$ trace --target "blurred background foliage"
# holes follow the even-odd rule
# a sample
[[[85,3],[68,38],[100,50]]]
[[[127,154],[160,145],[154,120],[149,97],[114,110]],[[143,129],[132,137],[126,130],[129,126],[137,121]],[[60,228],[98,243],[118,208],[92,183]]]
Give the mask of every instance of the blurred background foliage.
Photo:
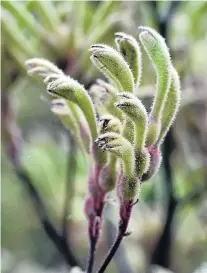
[[[157,264],[159,268],[151,267],[152,272],[163,272],[160,267],[177,272],[185,273],[194,272],[204,272],[207,268],[204,262],[207,258],[207,140],[207,57],[206,53],[207,43],[207,1],[185,1],[181,2],[171,1],[62,1],[1,1],[1,26],[2,34],[1,45],[2,67],[1,73],[2,129],[2,272],[68,272],[66,265],[85,267],[87,255],[87,222],[83,212],[83,206],[87,185],[88,163],[77,147],[71,156],[70,147],[71,143],[68,133],[50,110],[50,99],[43,86],[37,80],[27,77],[24,61],[32,57],[42,57],[54,62],[68,74],[80,81],[89,89],[97,77],[101,77],[90,63],[88,48],[93,43],[102,42],[114,46],[114,32],[121,31],[138,37],[137,25],[145,25],[157,29],[166,39],[171,51],[173,62],[181,77],[182,91],[182,100],[179,114],[163,148],[163,163],[159,175],[144,185],[139,205],[135,208],[130,228],[134,232],[123,244],[107,272],[148,272],[149,266]],[[18,143],[17,160],[21,162],[21,168],[29,177],[43,204],[50,220],[59,232],[62,228],[63,217],[67,217],[67,245],[75,260],[66,259],[55,245],[44,225],[34,197],[23,181],[21,174],[17,172],[11,147],[12,142]],[[102,259],[115,234],[117,219],[117,205],[114,194],[111,194],[106,210],[105,225],[97,257],[97,264]],[[145,55],[142,87],[137,93],[146,105],[150,105],[155,86],[155,78],[154,71]],[[73,171],[70,163],[72,158],[76,166]],[[70,179],[71,172],[75,172],[75,179]]]

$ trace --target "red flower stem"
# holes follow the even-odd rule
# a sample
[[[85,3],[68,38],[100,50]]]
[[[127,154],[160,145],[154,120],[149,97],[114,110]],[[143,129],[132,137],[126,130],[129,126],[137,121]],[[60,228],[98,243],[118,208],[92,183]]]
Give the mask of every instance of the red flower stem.
[[[103,273],[107,267],[114,256],[124,237],[125,237],[131,234],[126,232],[131,215],[133,204],[133,200],[127,200],[129,201],[125,201],[121,204],[120,211],[120,217],[119,228],[117,236],[114,243],[111,248],[102,264],[97,273]]]
[[[86,213],[88,216],[88,228],[89,242],[90,246],[88,263],[86,272],[88,273],[92,273],[93,270],[94,258],[97,246],[97,245],[101,230],[102,222],[103,209],[105,204],[105,196],[106,194],[99,185],[98,183],[101,169],[101,166],[97,165],[96,164],[95,169],[94,173],[92,168],[92,172],[90,177],[89,175],[89,192],[91,196],[91,202],[87,203],[85,209],[86,209]],[[92,206],[90,209],[90,205]]]
[[[97,228],[97,223],[94,221],[93,220],[92,226],[96,225],[95,230],[95,235],[93,229],[92,231],[90,226],[89,228],[89,232],[90,246],[89,258],[87,267],[87,271],[85,272],[90,273],[91,273],[93,268],[95,254],[97,246],[98,238],[99,240],[100,231],[98,227]]]
[[[89,230],[90,246],[89,259],[88,261],[87,268],[86,272],[88,273],[92,273],[94,261],[94,259],[96,248],[97,243],[99,235],[99,230],[98,232],[96,228],[96,232],[95,237],[92,233],[94,232],[92,232],[90,227],[89,226]]]
[[[96,210],[96,217],[91,217],[91,219],[89,221],[89,231],[90,249],[88,262],[87,267],[86,273],[92,273],[94,261],[95,251],[96,253],[97,244],[99,237],[101,229],[101,225],[103,210],[105,203],[106,202],[101,202],[100,206],[98,210]],[[104,198],[103,199],[104,201]]]

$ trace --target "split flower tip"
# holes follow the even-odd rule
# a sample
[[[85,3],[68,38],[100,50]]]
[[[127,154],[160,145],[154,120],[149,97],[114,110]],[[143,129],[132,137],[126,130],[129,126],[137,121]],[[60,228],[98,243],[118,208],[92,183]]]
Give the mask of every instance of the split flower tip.
[[[121,131],[122,126],[121,121],[117,118],[113,116],[108,114],[101,117],[98,124],[99,134],[102,134],[108,132],[113,132],[120,133]]]
[[[33,58],[26,60],[25,63],[24,63],[28,70],[28,75],[33,76],[39,76],[44,78],[51,74],[62,75],[64,75],[63,71],[60,69],[54,64],[48,60],[41,58]]]
[[[121,38],[126,36],[127,35],[123,32],[116,32],[115,35],[116,38]]]

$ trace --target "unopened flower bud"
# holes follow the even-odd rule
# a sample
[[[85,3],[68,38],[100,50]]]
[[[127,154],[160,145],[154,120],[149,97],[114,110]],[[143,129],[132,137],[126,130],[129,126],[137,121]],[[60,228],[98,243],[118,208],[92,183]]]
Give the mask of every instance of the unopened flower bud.
[[[118,190],[117,194],[121,201],[126,200],[134,199],[139,193],[140,187],[140,182],[138,178],[128,178],[127,176],[123,175],[122,175],[119,180],[118,186],[117,190]]]
[[[71,101],[79,106],[83,113],[88,124],[88,126],[90,130],[92,140],[91,144],[94,148],[93,152],[94,156],[96,159],[100,164],[104,164],[106,160],[106,155],[99,150],[93,143],[93,142],[97,137],[97,127],[96,123],[95,110],[92,101],[84,87],[75,80],[69,77],[63,77],[65,78],[61,78],[49,83],[47,87],[48,92],[53,95],[59,97],[63,98],[67,100]]]
[[[115,41],[117,45],[118,49],[128,64],[132,72],[134,79],[136,85],[139,86],[139,85],[141,81],[142,67],[142,57],[141,50],[139,44],[134,37],[121,32],[117,32],[115,35]]]
[[[28,59],[25,63],[28,69],[28,74],[31,75],[38,75],[42,77],[45,77],[49,75],[49,74],[53,74],[64,75],[63,71],[59,69],[56,65],[45,59],[39,58],[31,58],[33,59]]]
[[[178,74],[174,67],[172,66],[171,70],[172,72],[172,79],[169,92],[164,106],[161,124],[161,128],[159,137],[157,141],[157,145],[160,145],[164,139],[167,133],[175,118],[179,108],[180,102],[180,95],[181,97],[180,90],[180,82]]]
[[[140,100],[132,94],[122,93],[118,96],[122,99],[116,103],[115,104],[116,108],[117,107],[124,112],[127,116],[129,118],[133,121],[135,128],[135,143],[136,149],[140,151],[144,148],[147,134],[148,119],[147,112],[144,106]]]
[[[139,36],[141,42],[145,50],[153,64],[157,75],[157,86],[154,100],[151,112],[149,118],[149,126],[147,143],[148,147],[156,142],[160,132],[160,122],[162,118],[162,113],[165,101],[169,90],[171,78],[171,61],[169,51],[167,46],[162,36],[154,30],[148,27],[139,27],[142,31]]]
[[[132,144],[126,139],[122,136],[116,133],[112,132],[108,132],[99,136],[96,141],[98,145],[98,147],[104,150],[108,151],[121,159],[123,163],[124,173],[129,177],[134,177],[135,175],[135,159],[134,150]]]
[[[91,132],[92,138],[93,139],[95,139],[97,135],[96,125],[95,114],[93,104],[89,96],[83,86],[81,85],[76,81],[69,77],[64,77],[51,82],[48,84],[47,89],[50,94],[60,97],[73,102],[78,105],[83,112],[88,123]]]
[[[147,172],[143,174],[141,181],[143,182],[152,178],[158,171],[159,170],[162,158],[160,150],[160,148],[154,145],[151,146],[147,148],[150,155],[150,163],[149,168]]]
[[[134,88],[134,81],[132,73],[128,65],[124,59],[121,54],[111,47],[101,44],[96,44],[91,46],[90,50],[92,53],[91,59],[95,66],[106,75],[106,77],[114,83],[120,91],[131,92],[133,92]]]
[[[148,119],[148,128],[146,142],[146,147],[151,146],[152,143],[156,143],[157,140],[159,136],[161,128],[161,119],[156,119],[152,116],[150,115]]]
[[[141,149],[143,150],[137,151],[135,152],[136,162],[136,173],[138,177],[140,177],[145,173],[148,171],[150,164],[150,155],[147,149],[145,148]]]
[[[108,113],[114,116],[115,116],[121,120],[123,120],[123,115],[121,111],[114,106],[114,104],[117,98],[117,94],[119,93],[118,89],[113,86],[110,84],[100,79],[99,78],[96,82],[98,83],[94,85],[98,87],[95,89],[99,89],[102,90],[102,95],[100,99],[100,91],[99,94],[99,100],[101,108],[105,108]]]
[[[101,116],[101,117],[98,124],[99,132],[99,134],[103,134],[107,132],[111,132],[120,133],[122,128],[121,128],[122,126],[121,121],[117,118],[111,115],[103,115],[105,116]]]

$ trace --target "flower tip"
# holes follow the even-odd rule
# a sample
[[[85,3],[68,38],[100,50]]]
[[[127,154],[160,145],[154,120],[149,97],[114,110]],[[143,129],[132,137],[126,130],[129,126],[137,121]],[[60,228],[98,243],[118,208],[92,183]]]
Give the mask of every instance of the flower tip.
[[[95,52],[96,50],[105,49],[105,45],[101,44],[94,44],[90,46],[89,51],[91,52]]]
[[[148,31],[144,30],[139,34],[140,41],[141,40],[142,40],[146,38],[150,33]]]
[[[116,38],[123,38],[125,34],[121,32],[116,32],[115,35]]]
[[[115,107],[119,108],[123,108],[129,105],[128,104],[126,101],[121,101],[119,102],[118,102],[114,104],[115,106]]]
[[[146,31],[150,28],[145,26],[140,26],[139,25],[138,30],[142,31]]]
[[[132,94],[127,92],[125,92],[117,94],[118,97],[126,99],[134,99],[133,95]]]
[[[29,59],[25,61],[24,64],[27,68],[33,68],[34,63],[34,59]]]
[[[146,27],[143,26],[138,26],[138,29],[142,30]]]
[[[98,143],[99,141],[99,137],[93,142]]]
[[[54,82],[50,82],[47,86],[47,91],[51,91],[55,88],[53,86]]]

